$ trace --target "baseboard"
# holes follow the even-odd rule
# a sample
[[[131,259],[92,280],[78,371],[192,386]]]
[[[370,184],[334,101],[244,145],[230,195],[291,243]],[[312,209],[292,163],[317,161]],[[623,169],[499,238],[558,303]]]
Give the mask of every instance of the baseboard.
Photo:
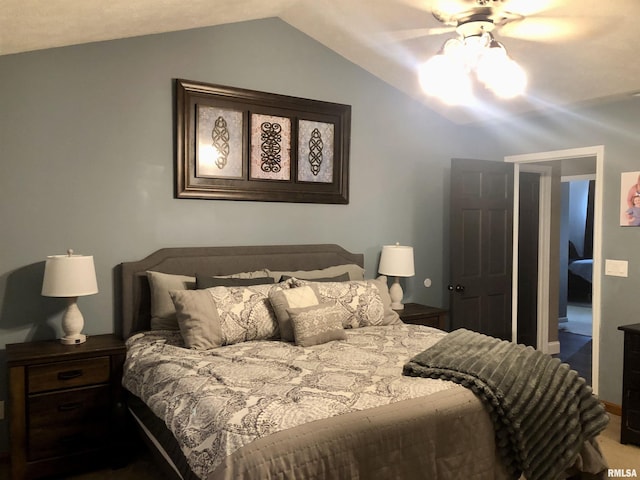
[[[619,405],[615,404],[605,401],[601,401],[601,402],[604,406],[607,412],[612,414],[614,415],[621,416],[622,414],[622,407]]]
[[[547,345],[547,353],[550,355],[556,355],[560,353],[560,342],[558,341],[549,341]]]
[[[558,319],[558,323],[564,323],[568,322],[568,317],[566,316],[562,316],[564,317],[559,317]]]

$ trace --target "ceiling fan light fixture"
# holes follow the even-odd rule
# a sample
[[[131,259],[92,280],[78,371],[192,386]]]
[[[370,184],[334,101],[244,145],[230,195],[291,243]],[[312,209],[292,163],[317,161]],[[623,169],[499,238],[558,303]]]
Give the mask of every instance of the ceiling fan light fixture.
[[[460,58],[454,55],[446,55],[445,53],[436,55],[423,64],[419,70],[419,79],[421,87],[426,94],[438,98],[444,102],[451,105],[468,103],[473,97],[472,90],[472,84],[464,63],[460,61]]]
[[[509,57],[505,56],[502,62],[494,67],[490,75],[481,80],[496,96],[506,99],[511,99],[523,94],[525,91],[527,83],[527,75],[523,68]]]
[[[449,104],[471,103],[473,99],[472,84],[472,76],[475,75],[476,79],[499,98],[511,99],[524,93],[527,83],[527,76],[522,67],[509,57],[503,45],[494,39],[490,32],[479,28],[478,33],[465,37],[447,40],[439,53],[430,59],[420,68],[419,75],[420,83],[426,94],[436,97]],[[460,89],[457,93],[456,88]]]

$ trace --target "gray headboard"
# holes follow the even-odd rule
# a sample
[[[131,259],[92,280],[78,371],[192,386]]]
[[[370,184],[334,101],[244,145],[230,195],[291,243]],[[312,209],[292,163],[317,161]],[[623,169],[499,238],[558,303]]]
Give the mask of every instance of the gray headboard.
[[[166,273],[188,275],[224,275],[267,268],[273,270],[289,271],[298,270],[314,270],[342,264],[357,264],[364,267],[364,255],[349,252],[338,245],[330,244],[251,246],[222,247],[190,247],[161,249],[138,261],[121,263],[120,268],[121,334],[125,339],[137,331],[148,330],[150,323],[150,291],[145,271],[151,270]]]

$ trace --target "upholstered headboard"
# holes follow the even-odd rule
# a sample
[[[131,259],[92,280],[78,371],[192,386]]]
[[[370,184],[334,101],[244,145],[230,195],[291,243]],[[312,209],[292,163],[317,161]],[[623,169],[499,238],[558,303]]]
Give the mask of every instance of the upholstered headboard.
[[[336,265],[353,264],[364,266],[364,255],[349,252],[338,245],[330,244],[251,246],[223,247],[190,247],[161,249],[138,261],[125,262],[120,265],[121,334],[125,339],[137,331],[148,330],[150,325],[150,291],[146,273],[149,270],[165,273],[187,275],[227,275],[240,272],[254,271],[264,268],[279,271],[314,270]]]

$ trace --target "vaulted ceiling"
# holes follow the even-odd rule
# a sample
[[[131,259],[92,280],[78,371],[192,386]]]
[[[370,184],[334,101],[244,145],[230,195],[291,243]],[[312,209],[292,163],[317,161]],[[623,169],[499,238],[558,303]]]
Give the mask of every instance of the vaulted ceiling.
[[[0,11],[0,56],[41,49],[201,27],[271,17],[278,17],[342,56],[423,103],[450,120],[461,124],[539,110],[601,102],[624,97],[640,91],[640,64],[636,50],[639,44],[636,30],[640,11],[640,0],[268,0],[76,0],[2,0]],[[510,54],[528,72],[529,84],[526,95],[520,99],[506,101],[483,95],[479,103],[471,107],[451,107],[424,95],[417,81],[417,67],[441,48],[445,40],[456,35],[433,16],[432,9],[449,3],[464,10],[473,7],[478,2],[493,5],[524,15],[523,19],[494,30],[495,37],[502,42]]]

